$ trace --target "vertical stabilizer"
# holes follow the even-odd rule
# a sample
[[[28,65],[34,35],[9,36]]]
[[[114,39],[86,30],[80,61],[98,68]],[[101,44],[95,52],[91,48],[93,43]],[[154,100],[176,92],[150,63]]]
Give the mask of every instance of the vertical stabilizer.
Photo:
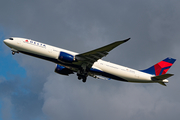
[[[144,70],[140,70],[140,71],[150,74],[158,76],[161,75],[166,74],[166,73],[170,68],[176,60],[177,59],[171,58],[169,58],[169,57],[165,59],[154,65],[149,68]]]

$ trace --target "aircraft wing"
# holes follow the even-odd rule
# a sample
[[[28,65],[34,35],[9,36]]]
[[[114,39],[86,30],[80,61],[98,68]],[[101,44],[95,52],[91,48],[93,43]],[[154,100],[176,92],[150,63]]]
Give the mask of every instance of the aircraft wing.
[[[84,53],[76,55],[75,58],[79,61],[75,64],[82,65],[83,65],[83,64],[89,68],[91,68],[91,67],[94,63],[95,62],[108,54],[108,52],[109,52],[116,47],[121,44],[126,42],[131,38],[128,38],[128,39],[120,41],[117,41],[115,42],[100,48]]]

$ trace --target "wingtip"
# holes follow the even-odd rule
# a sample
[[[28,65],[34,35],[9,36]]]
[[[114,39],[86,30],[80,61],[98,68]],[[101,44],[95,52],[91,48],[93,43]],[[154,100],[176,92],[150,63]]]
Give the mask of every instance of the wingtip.
[[[132,38],[127,38],[129,39],[125,39],[124,42],[126,42]]]
[[[132,39],[130,38],[126,39],[128,40]]]

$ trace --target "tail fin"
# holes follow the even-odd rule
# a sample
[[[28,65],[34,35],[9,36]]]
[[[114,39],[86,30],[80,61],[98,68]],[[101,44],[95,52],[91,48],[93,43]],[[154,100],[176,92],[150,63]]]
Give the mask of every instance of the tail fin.
[[[169,58],[169,57],[165,59],[156,64],[149,68],[148,69],[142,70],[141,71],[146,73],[158,76],[161,75],[166,74],[166,73],[170,68],[176,60],[177,59]]]

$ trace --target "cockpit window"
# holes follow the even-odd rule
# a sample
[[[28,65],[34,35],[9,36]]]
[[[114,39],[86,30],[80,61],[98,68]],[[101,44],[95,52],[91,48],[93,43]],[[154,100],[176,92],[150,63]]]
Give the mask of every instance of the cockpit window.
[[[13,38],[8,38],[11,40],[13,40]]]

